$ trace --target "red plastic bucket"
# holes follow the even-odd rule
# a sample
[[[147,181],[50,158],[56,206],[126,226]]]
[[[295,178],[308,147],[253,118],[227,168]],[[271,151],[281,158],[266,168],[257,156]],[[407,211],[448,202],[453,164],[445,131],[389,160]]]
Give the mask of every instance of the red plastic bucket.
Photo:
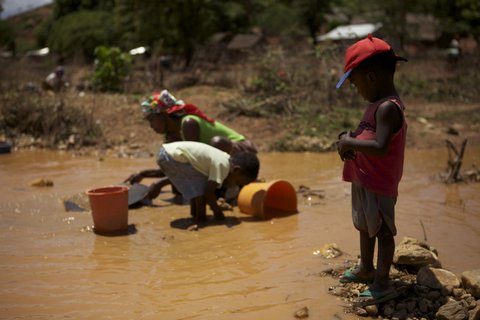
[[[102,187],[89,190],[85,193],[88,195],[94,224],[94,232],[102,234],[109,234],[125,232],[128,230],[128,187],[124,186],[109,186],[107,187]]]

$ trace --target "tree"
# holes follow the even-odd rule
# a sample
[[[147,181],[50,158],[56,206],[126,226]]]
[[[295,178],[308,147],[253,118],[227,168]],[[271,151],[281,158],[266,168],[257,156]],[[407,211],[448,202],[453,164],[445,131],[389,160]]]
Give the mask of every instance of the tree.
[[[205,42],[206,39],[217,30],[217,20],[213,4],[216,1],[199,0],[163,1],[149,0],[141,1],[141,6],[136,6],[136,15],[135,19],[136,31],[139,41],[151,46],[161,40],[162,46],[176,52],[183,54],[185,62],[185,66],[188,66],[192,59],[197,45]]]
[[[316,43],[316,39],[317,33],[322,25],[326,22],[325,16],[331,12],[332,0],[297,0],[297,1],[301,9],[301,13],[303,20],[303,22],[306,26],[310,36],[314,44]]]
[[[135,23],[135,16],[136,8],[135,1],[131,0],[115,0],[115,6],[113,12],[113,18],[114,28],[118,45],[124,49],[130,49],[137,46],[142,45],[142,43],[139,43],[137,35],[137,29]]]
[[[100,45],[111,45],[113,38],[112,18],[110,14],[104,11],[81,11],[69,14],[53,22],[48,38],[47,43],[51,50],[64,56],[71,56],[79,53],[89,59],[93,58],[95,48]]]
[[[460,36],[466,36],[470,34],[474,36],[479,43],[480,41],[480,2],[477,0],[435,0],[434,13],[439,19],[441,23],[443,38],[448,40],[457,35]]]
[[[15,35],[14,29],[12,25],[12,24],[5,20],[0,20],[0,49],[5,48],[10,51],[15,55],[16,48]],[[3,8],[4,0],[0,0],[0,15],[3,11]]]
[[[54,0],[54,8],[53,15],[54,19],[57,19],[79,11],[86,10],[90,10],[111,12],[114,8],[115,4],[114,0]]]

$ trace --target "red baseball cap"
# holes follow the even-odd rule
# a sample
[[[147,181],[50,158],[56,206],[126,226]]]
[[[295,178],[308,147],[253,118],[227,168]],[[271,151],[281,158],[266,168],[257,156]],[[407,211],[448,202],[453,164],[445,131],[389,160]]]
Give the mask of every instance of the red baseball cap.
[[[391,52],[393,57],[397,60],[408,61],[408,60],[395,54],[391,46],[386,42],[369,34],[366,38],[359,41],[355,43],[347,49],[345,54],[344,71],[343,75],[337,83],[336,88],[339,89],[347,78],[348,78],[354,68],[356,68],[360,63],[369,58],[380,53]]]

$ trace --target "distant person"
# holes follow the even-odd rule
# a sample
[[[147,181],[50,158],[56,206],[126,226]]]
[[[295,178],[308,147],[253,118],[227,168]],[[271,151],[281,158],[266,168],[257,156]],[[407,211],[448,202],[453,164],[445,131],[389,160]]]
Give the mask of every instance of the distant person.
[[[177,100],[171,93],[164,89],[161,93],[157,93],[151,96],[141,104],[144,117],[149,123],[151,128],[157,133],[165,135],[164,141],[167,143],[177,141],[196,141],[211,145],[231,155],[242,152],[258,153],[255,145],[238,132],[207,116],[195,105],[186,103],[181,100]],[[143,178],[155,176],[157,169],[148,169],[133,174],[125,180],[125,182],[134,183],[140,182]],[[149,196],[156,197],[164,186],[168,184],[168,180],[162,180],[150,186],[158,192],[151,192]]]
[[[458,40],[456,38],[452,38],[448,49],[447,50],[447,60],[450,66],[453,66],[457,64],[460,58],[461,54],[460,44]]]
[[[66,84],[64,80],[64,75],[65,71],[63,66],[57,66],[54,70],[54,71],[47,75],[47,76],[42,83],[42,87],[44,91],[60,92],[61,91],[66,87]]]
[[[390,45],[384,41],[370,35],[346,49],[344,69],[344,74],[336,86],[338,90],[347,78],[358,92],[368,103],[362,120],[354,132],[340,133],[337,145],[339,156],[344,161],[343,180],[351,183],[352,211],[353,224],[360,233],[360,264],[345,272],[340,278],[340,282],[369,282],[369,288],[360,294],[359,302],[374,304],[394,298],[398,295],[389,280],[389,274],[395,247],[394,237],[397,233],[395,223],[394,214],[398,191],[398,185],[402,177],[407,126],[403,104],[395,88],[394,77],[397,61],[408,61],[396,55]],[[377,263],[375,270],[373,261],[376,239],[378,240]]]
[[[238,152],[231,156],[224,152],[207,144],[190,141],[180,141],[163,144],[160,148],[157,158],[157,163],[161,169],[156,171],[156,177],[167,177],[181,194],[185,200],[190,201],[190,214],[198,221],[206,221],[206,204],[213,211],[215,220],[221,220],[225,218],[223,210],[217,203],[216,190],[222,186],[243,186],[257,179],[259,168],[259,162],[257,157],[254,153]]]

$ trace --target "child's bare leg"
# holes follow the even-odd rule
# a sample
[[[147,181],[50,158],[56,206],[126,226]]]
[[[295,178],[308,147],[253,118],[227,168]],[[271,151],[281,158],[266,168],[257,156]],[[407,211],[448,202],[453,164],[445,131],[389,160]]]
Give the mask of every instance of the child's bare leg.
[[[352,272],[360,277],[365,278],[369,278],[374,279],[375,269],[373,263],[375,245],[376,241],[376,237],[370,237],[367,232],[360,231],[360,252],[361,254],[360,265],[357,269]]]
[[[197,221],[206,221],[206,202],[204,196],[200,196],[190,200],[195,203],[194,204],[194,205],[190,207],[194,207],[195,211],[195,213],[194,217],[195,217]]]
[[[395,247],[394,237],[389,230],[387,226],[383,223],[381,228],[377,236],[378,240],[377,270],[375,275],[375,279],[371,287],[372,290],[376,290],[381,291],[388,289],[389,285],[389,275],[391,264],[392,264]]]
[[[197,214],[196,203],[195,198],[190,200],[190,213],[193,218],[196,218]]]

